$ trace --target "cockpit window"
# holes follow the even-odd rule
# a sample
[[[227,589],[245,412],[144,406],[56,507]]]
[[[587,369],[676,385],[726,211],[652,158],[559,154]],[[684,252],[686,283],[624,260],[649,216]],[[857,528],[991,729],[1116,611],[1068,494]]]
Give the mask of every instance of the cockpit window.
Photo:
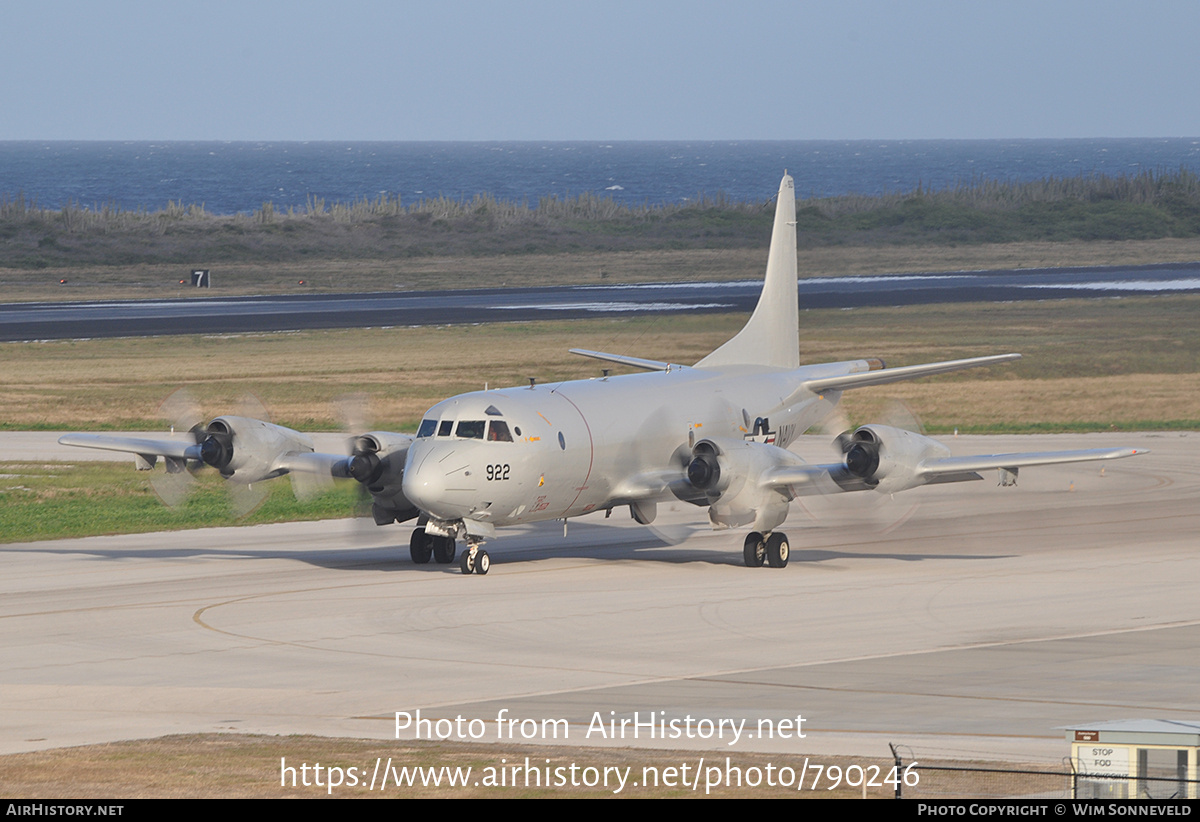
[[[464,420],[457,423],[456,435],[461,438],[476,439],[483,439],[484,436],[485,422],[481,420],[477,421]]]
[[[485,414],[491,416],[501,416],[501,412],[493,405],[491,405],[485,410]]]
[[[421,424],[417,433],[417,438],[423,438],[432,436],[437,428],[437,420],[433,419],[424,419]]]
[[[512,442],[513,440],[506,422],[499,420],[492,420],[489,426],[487,439],[490,441],[503,442]]]
[[[440,437],[447,437],[451,435],[453,428],[453,420],[443,420],[440,424],[437,435]]]

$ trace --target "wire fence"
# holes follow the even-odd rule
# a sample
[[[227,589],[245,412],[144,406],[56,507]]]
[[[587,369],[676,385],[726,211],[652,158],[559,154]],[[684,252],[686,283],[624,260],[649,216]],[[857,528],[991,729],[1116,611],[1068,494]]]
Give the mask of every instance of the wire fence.
[[[1141,774],[1090,774],[1077,772],[1070,756],[1057,763],[1005,767],[994,762],[948,760],[924,751],[919,757],[910,749],[891,746],[894,761],[898,772],[915,767],[920,779],[900,781],[896,788],[896,798],[936,801],[962,799],[990,799],[1033,800],[1046,799],[1120,801],[1125,800],[1179,800],[1200,798],[1200,780],[1186,778],[1185,771],[1172,772],[1168,769]]]

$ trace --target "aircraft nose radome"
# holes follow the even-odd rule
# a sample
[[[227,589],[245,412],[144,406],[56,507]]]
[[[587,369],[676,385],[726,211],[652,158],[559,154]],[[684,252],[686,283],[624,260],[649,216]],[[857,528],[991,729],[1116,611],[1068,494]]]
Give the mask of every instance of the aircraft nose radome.
[[[460,518],[470,511],[472,495],[464,482],[463,472],[457,465],[448,469],[446,463],[446,454],[437,448],[427,448],[415,453],[403,477],[402,486],[404,496],[419,509],[435,517],[448,520]],[[452,474],[460,479],[452,483]]]
[[[402,488],[405,497],[422,510],[430,512],[430,503],[434,503],[444,495],[445,475],[437,469],[436,463],[431,467],[429,458],[429,449],[421,449],[420,453],[414,454],[417,458],[413,460],[403,475]]]

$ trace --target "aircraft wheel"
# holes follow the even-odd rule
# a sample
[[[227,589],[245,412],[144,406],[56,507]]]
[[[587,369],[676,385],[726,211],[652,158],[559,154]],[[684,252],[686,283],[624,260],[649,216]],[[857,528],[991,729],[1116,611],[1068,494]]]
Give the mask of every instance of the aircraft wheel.
[[[476,564],[474,558],[469,550],[462,555],[460,562],[460,566],[462,573],[468,575],[474,572]]]
[[[746,536],[744,543],[744,548],[743,553],[745,566],[753,568],[762,566],[766,557],[766,547],[761,533],[753,532]]]
[[[432,540],[432,549],[433,555],[436,561],[441,564],[449,564],[454,561],[456,554],[456,542],[453,538],[447,537],[434,537]]]
[[[488,554],[485,550],[478,550],[475,561],[475,573],[482,575],[486,575],[490,567],[490,558]]]
[[[429,562],[432,554],[432,537],[428,536],[423,528],[416,528],[412,533],[410,540],[410,555],[413,562],[417,564],[424,564]]]
[[[779,568],[786,567],[790,554],[790,550],[786,535],[782,533],[777,532],[770,535],[766,543],[766,559],[770,567]]]

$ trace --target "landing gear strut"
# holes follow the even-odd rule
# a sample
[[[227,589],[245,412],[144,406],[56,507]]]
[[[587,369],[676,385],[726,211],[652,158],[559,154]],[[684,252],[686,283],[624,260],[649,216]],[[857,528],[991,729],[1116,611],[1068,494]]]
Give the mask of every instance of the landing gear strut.
[[[764,563],[773,568],[781,568],[786,567],[790,553],[790,548],[786,535],[781,532],[776,532],[765,535],[758,532],[752,532],[745,537],[743,552],[744,561],[747,567],[762,567]]]

